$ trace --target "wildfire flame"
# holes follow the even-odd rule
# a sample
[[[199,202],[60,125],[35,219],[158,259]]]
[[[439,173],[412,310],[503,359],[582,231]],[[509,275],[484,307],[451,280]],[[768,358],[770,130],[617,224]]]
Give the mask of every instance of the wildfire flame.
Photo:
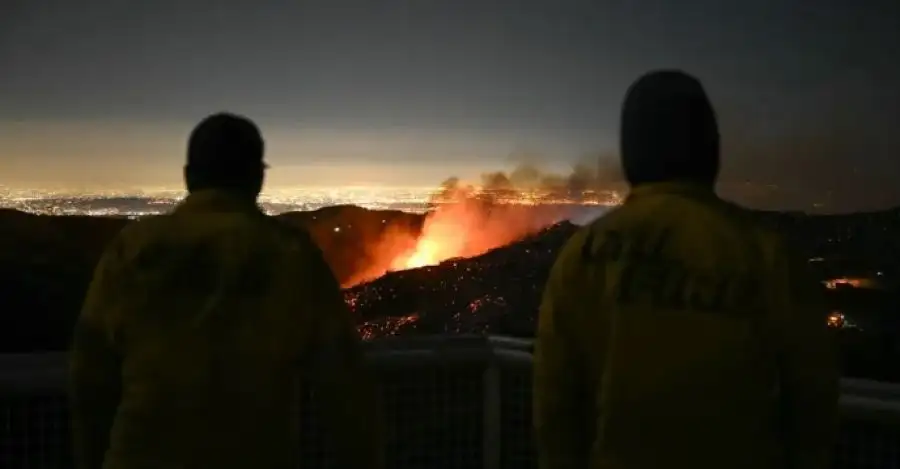
[[[406,229],[388,229],[379,242],[367,248],[370,265],[356,274],[345,286],[350,286],[377,278],[388,272],[436,265],[449,259],[478,256],[496,248],[506,245],[569,217],[573,214],[571,201],[560,200],[537,202],[525,193],[507,194],[507,198],[485,197],[485,193],[469,188],[446,187],[435,201],[435,208],[425,217],[420,233],[413,233]],[[590,201],[579,201],[580,204],[590,204]]]
[[[449,247],[441,244],[438,240],[432,239],[423,239],[417,246],[414,252],[407,258],[401,257],[391,266],[396,269],[409,269],[438,264],[443,260],[453,256],[445,254]]]
[[[467,251],[466,246],[467,240],[472,234],[469,222],[471,215],[464,211],[448,209],[440,209],[425,220],[422,232],[412,251],[402,254],[391,263],[391,270],[398,270],[409,269],[438,264],[445,260],[456,257],[476,255],[471,249]]]
[[[391,263],[391,270],[398,270],[415,268],[438,264],[443,261],[454,258],[477,256],[497,247],[507,244],[561,220],[566,217],[563,210],[547,208],[543,211],[536,210],[533,204],[516,204],[492,205],[468,198],[462,198],[440,206],[426,218],[422,231],[412,249],[396,257]]]

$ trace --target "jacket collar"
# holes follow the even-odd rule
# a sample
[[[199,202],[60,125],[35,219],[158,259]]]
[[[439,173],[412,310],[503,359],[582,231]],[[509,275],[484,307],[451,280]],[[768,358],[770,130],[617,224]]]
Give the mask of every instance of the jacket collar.
[[[174,209],[173,213],[221,212],[236,212],[263,213],[255,200],[251,201],[243,197],[225,191],[217,190],[203,190],[191,193]]]

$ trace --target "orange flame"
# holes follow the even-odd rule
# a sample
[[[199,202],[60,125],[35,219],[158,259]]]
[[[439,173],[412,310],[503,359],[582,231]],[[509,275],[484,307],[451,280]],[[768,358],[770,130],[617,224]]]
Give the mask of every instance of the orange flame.
[[[417,246],[412,254],[405,261],[402,257],[393,263],[392,267],[399,269],[408,269],[438,264],[444,259],[452,256],[445,253],[450,248],[433,239],[423,239]]]
[[[468,198],[462,198],[450,203],[441,205],[425,219],[422,231],[413,249],[395,258],[391,263],[391,270],[408,269],[438,264],[443,261],[454,258],[478,256],[490,250],[507,244],[561,220],[563,216],[559,210],[538,211],[534,206],[530,208],[522,204],[490,205]]]
[[[454,206],[441,206],[425,220],[421,234],[412,250],[397,257],[390,266],[394,270],[408,269],[438,264],[443,261],[455,257],[470,256],[479,254],[478,249],[467,249],[467,243],[471,242],[472,235],[479,235],[472,232],[474,213],[466,207]]]
[[[527,196],[511,201],[487,201],[478,198],[478,193],[470,190],[454,190],[443,193],[436,208],[426,216],[421,231],[418,236],[402,228],[388,229],[379,242],[367,248],[370,264],[355,275],[344,286],[350,286],[377,278],[389,271],[403,270],[436,265],[448,259],[477,256],[495,248],[511,243],[566,218],[570,211],[561,206],[528,203]]]

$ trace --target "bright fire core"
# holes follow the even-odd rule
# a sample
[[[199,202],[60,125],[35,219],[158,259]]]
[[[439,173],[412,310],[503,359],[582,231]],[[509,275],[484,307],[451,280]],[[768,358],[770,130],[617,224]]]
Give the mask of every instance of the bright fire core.
[[[439,264],[450,259],[479,256],[495,248],[501,247],[570,217],[574,208],[586,203],[527,204],[523,203],[486,203],[467,194],[453,194],[449,203],[441,203],[431,212],[427,214],[420,231],[414,233],[404,228],[388,229],[376,244],[368,248],[370,266],[348,281],[344,286],[349,286],[378,278],[387,272],[412,269]]]
[[[445,260],[456,257],[476,255],[481,252],[473,252],[465,247],[469,243],[467,239],[472,236],[471,224],[472,214],[468,210],[456,208],[437,211],[425,221],[422,232],[412,251],[397,258],[391,266],[395,270],[408,269],[438,264]]]
[[[441,207],[426,218],[421,232],[411,248],[390,261],[390,270],[410,269],[438,264],[449,259],[476,256],[525,236],[562,219],[562,214],[555,210],[541,212],[534,210],[525,211],[522,207],[509,206],[505,207],[496,207],[488,211],[476,204],[468,203],[458,203]]]
[[[443,260],[451,256],[442,255],[442,250],[440,244],[436,240],[424,239],[418,243],[412,254],[408,256],[401,256],[393,267],[396,269],[409,269],[438,264]]]

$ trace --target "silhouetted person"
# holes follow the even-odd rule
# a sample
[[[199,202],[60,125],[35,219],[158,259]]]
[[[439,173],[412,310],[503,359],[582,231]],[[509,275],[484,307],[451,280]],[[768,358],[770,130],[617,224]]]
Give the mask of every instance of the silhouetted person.
[[[379,467],[381,458],[372,385],[363,370],[359,336],[331,270],[309,235],[265,215],[255,203],[264,179],[264,143],[256,126],[244,117],[218,113],[203,120],[190,136],[184,173],[189,195],[171,214],[148,218],[128,225],[112,243],[97,266],[75,333],[71,354],[71,398],[76,462],[79,469],[180,468],[300,468],[299,455],[298,378],[302,373],[312,375],[336,436],[342,467]]]
[[[775,234],[753,222],[749,212],[718,198],[714,191],[719,165],[719,137],[715,114],[700,81],[679,71],[659,71],[642,76],[628,91],[621,114],[620,146],[623,169],[632,189],[623,205],[581,230],[563,248],[550,274],[541,308],[535,357],[534,414],[542,469],[587,468],[772,468],[817,469],[827,467],[833,450],[838,408],[838,370],[819,295],[821,291],[801,259],[795,257]]]

